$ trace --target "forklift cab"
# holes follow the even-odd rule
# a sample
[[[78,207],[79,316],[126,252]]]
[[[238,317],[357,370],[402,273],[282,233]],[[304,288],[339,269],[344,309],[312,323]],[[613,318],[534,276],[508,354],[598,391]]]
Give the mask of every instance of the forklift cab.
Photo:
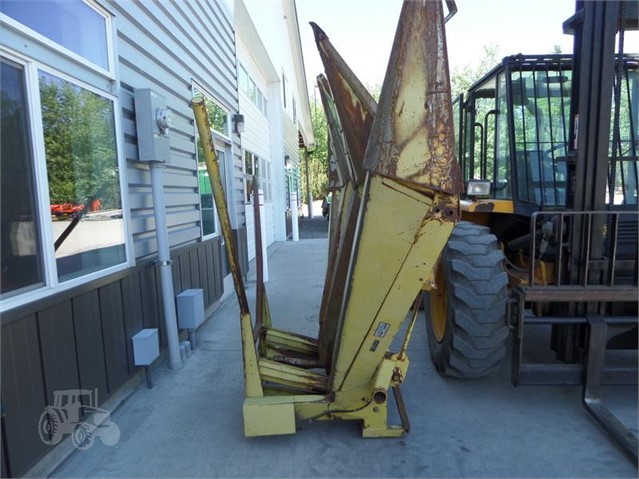
[[[570,202],[570,159],[568,151],[571,124],[570,111],[572,80],[572,57],[568,55],[554,55],[532,56],[517,55],[507,57],[455,101],[456,143],[457,153],[467,191],[466,199],[473,200],[480,198],[511,201],[514,214],[528,216],[536,211],[565,209]],[[613,129],[611,124],[609,186],[606,195],[606,205],[613,206],[637,205],[637,150],[639,101],[637,60],[628,56],[623,58],[619,104],[619,137],[617,152],[613,152]],[[578,129],[578,118],[574,127]]]

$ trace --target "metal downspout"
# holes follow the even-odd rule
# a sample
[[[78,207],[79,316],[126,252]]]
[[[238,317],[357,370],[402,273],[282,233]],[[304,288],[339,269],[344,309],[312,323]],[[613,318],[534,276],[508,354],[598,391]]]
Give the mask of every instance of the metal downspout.
[[[153,160],[150,165],[155,224],[158,252],[158,265],[160,272],[162,299],[164,310],[164,316],[170,364],[170,369],[180,369],[182,365],[179,343],[174,290],[172,276],[164,197],[164,164]]]

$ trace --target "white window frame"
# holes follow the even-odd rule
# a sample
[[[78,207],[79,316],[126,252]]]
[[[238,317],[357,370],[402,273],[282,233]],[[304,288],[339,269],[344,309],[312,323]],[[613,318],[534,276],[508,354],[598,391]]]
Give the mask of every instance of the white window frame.
[[[254,203],[247,201],[248,194],[246,184],[246,180],[254,176],[246,173],[246,162],[245,157],[248,152],[252,157],[252,162],[254,173],[257,165],[257,170],[259,171],[260,187],[264,195],[264,203],[273,203],[273,190],[272,167],[270,159],[265,156],[261,156],[249,149],[246,148],[242,150],[242,179],[244,196],[243,197],[243,203],[246,205],[250,205]],[[268,172],[268,176],[264,177]]]
[[[202,241],[203,241],[221,236],[221,226],[214,195],[212,200],[213,204],[215,231],[214,233],[205,234],[203,229],[204,227],[204,222],[202,218],[202,202],[199,183],[199,164],[197,165],[198,171],[198,196],[200,215],[200,236]],[[226,157],[230,151],[230,145],[225,141],[211,129],[211,132],[213,136],[214,145],[216,152],[220,150],[224,152],[224,160],[226,164]],[[224,184],[224,178],[222,178],[222,183]]]
[[[269,157],[263,156],[265,157],[258,157],[261,163],[260,170],[260,186],[264,196],[264,203],[273,203],[273,190],[272,167],[271,162]]]
[[[33,154],[36,203],[42,246],[42,260],[44,285],[0,300],[0,313],[14,308],[67,290],[134,266],[135,262],[130,224],[130,217],[128,201],[128,185],[126,179],[126,163],[123,150],[121,116],[121,109],[118,97],[105,90],[100,89],[5,47],[0,46],[0,55],[24,67],[26,96],[30,133],[30,144]],[[51,219],[47,170],[39,86],[39,71],[51,74],[111,101],[113,105],[115,134],[115,140],[121,198],[124,233],[125,258],[124,262],[66,280],[60,281],[57,274],[57,265],[55,256],[53,226]]]
[[[259,162],[259,157],[252,151],[248,149],[244,148],[242,151],[242,179],[243,201],[243,205],[252,205],[254,200],[249,202],[247,199],[249,196],[247,189],[246,182],[247,179],[252,179],[255,174],[256,157]],[[253,172],[252,175],[246,172],[246,154],[250,154],[252,159],[251,160]]]
[[[112,80],[116,79],[115,71],[113,31],[112,17],[105,9],[92,0],[81,0],[105,19],[105,31],[107,46],[107,57],[108,69],[105,69],[82,56],[65,47],[10,17],[0,12],[0,23],[31,37],[36,41],[86,67],[98,72]]]

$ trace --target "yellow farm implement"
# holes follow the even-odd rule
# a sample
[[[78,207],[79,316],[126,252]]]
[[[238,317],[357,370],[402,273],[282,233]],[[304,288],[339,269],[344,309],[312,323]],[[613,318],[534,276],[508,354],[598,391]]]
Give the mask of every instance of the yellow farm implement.
[[[410,429],[399,389],[406,377],[409,363],[406,350],[417,314],[416,306],[398,353],[389,350],[419,292],[434,286],[438,259],[459,216],[459,196],[462,186],[458,163],[454,159],[453,123],[442,3],[430,1],[406,1],[403,6],[389,64],[378,106],[339,55],[319,27],[312,25],[327,76],[319,79],[320,91],[329,122],[335,193],[332,206],[328,265],[319,321],[320,329],[317,340],[273,328],[258,255],[257,305],[255,322],[251,316],[231,234],[230,221],[203,98],[194,98],[193,107],[240,306],[245,383],[244,426],[247,437],[295,433],[297,421],[343,419],[362,420],[364,437],[396,437]],[[398,426],[388,425],[387,411],[391,389],[394,393],[402,424]]]

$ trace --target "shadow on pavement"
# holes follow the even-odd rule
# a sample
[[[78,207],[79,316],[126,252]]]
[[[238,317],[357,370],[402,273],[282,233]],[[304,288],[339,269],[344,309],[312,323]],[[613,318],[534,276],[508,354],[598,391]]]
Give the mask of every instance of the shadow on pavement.
[[[328,238],[328,220],[321,216],[315,216],[311,218],[304,217],[299,219],[299,239],[305,239]]]

